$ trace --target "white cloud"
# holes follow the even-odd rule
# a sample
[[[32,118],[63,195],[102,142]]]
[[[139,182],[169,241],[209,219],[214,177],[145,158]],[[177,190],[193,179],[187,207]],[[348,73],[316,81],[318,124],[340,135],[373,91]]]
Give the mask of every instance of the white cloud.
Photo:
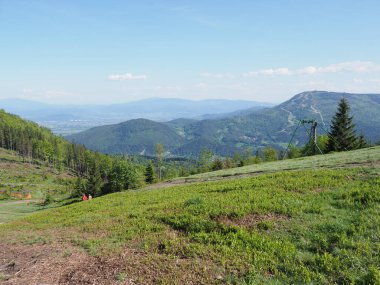
[[[145,75],[134,75],[130,73],[125,73],[127,74],[119,74],[109,75],[108,78],[110,80],[117,81],[121,81],[138,80],[143,80],[147,79],[147,76]]]
[[[367,86],[370,85],[375,86],[380,84],[380,78],[354,78],[352,81],[353,83],[367,85]]]
[[[293,74],[289,69],[285,67],[280,67],[282,68],[273,68],[256,71],[254,71],[248,72],[242,75],[245,77],[253,77],[261,75],[265,76],[282,75],[291,75]]]
[[[177,91],[181,91],[183,88],[179,86],[157,86],[155,89],[155,90],[160,91],[166,91],[170,92]]]
[[[207,84],[200,82],[202,83],[199,83],[195,85],[194,84],[194,88],[201,89],[207,88],[209,86]]]
[[[376,83],[380,83],[380,78],[373,78],[369,79],[369,82]]]
[[[380,65],[369,61],[352,61],[350,62],[344,62],[330,65],[322,67],[309,66],[298,70],[297,73],[300,74],[307,74],[326,73],[349,72],[362,73],[367,72],[371,72],[380,71]]]
[[[301,69],[297,72],[300,74],[314,74],[318,72],[318,68],[313,66],[310,66],[306,67],[302,69]]]
[[[309,66],[296,70],[291,70],[287,67],[275,68],[271,68],[257,71],[253,71],[249,72],[243,74],[244,77],[269,76],[278,75],[286,75],[284,76],[293,75],[310,75],[324,73],[352,72],[357,73],[376,72],[380,71],[380,65],[369,61],[350,61],[324,66]]]
[[[228,78],[233,78],[235,77],[231,74],[216,74],[205,72],[203,72],[199,74],[202,77],[215,78],[219,79]]]
[[[35,91],[33,89],[29,88],[23,88],[22,91],[22,93],[32,93]]]

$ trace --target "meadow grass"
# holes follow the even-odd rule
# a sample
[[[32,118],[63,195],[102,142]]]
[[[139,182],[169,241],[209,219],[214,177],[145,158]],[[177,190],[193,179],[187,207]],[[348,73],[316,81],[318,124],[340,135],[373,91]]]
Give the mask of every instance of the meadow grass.
[[[89,201],[40,212],[13,222],[0,225],[0,238],[13,242],[35,243],[66,242],[83,247],[91,254],[101,256],[113,256],[128,247],[143,251],[153,259],[163,256],[194,261],[201,260],[213,264],[214,272],[222,278],[209,277],[209,283],[240,284],[378,284],[380,280],[380,170],[376,165],[347,169],[329,169],[295,170],[264,174],[256,177],[189,184],[161,189],[132,191],[112,194]],[[162,271],[168,265],[161,261]]]
[[[12,200],[8,201],[0,201],[0,224],[8,222],[30,214],[40,209],[41,209],[41,207],[35,203],[31,202],[27,202],[21,201],[22,202]]]
[[[344,167],[348,165],[351,165],[376,162],[380,161],[380,146],[373,147],[350,151],[305,157],[270,162],[266,162],[235,168],[221,170],[193,175],[186,178],[180,178],[177,180],[184,180],[189,181],[203,179],[209,179],[221,177],[237,176],[239,175],[278,171],[284,170],[305,169],[339,167]]]

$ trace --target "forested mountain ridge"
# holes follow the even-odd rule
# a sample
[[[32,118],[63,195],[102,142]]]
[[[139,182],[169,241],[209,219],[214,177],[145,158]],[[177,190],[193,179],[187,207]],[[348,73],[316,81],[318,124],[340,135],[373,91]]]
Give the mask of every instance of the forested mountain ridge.
[[[191,100],[167,98],[149,98],[142,100],[129,102],[127,103],[102,105],[65,105],[49,104],[19,99],[0,99],[0,107],[23,118],[28,119],[50,128],[54,133],[65,135],[88,129],[96,126],[119,123],[128,120],[142,118],[159,121],[166,121],[183,117],[196,119],[219,118],[226,116],[231,116],[233,112],[248,108],[260,109],[269,106],[273,106],[273,104],[244,100]]]
[[[373,142],[377,142],[380,138],[380,95],[376,94],[357,94],[317,91],[299,93],[289,100],[275,107],[256,111],[242,116],[238,116],[218,120],[200,121],[185,127],[186,136],[192,139],[206,138],[219,145],[219,148],[228,146],[232,149],[234,147],[246,147],[251,146],[256,148],[271,145],[282,147],[286,146],[290,140],[300,120],[316,120],[318,123],[318,132],[325,135],[328,130],[331,120],[336,110],[339,101],[343,96],[347,99],[351,106],[351,115],[353,115],[358,135],[363,133],[367,139]],[[309,128],[309,126],[300,126],[295,134],[293,143],[300,145],[304,143],[308,140],[308,131],[304,128]]]
[[[173,136],[171,142],[165,148],[174,155],[187,156],[196,156],[203,148],[207,148],[220,155],[229,155],[247,148],[259,148],[271,145],[281,148],[286,146],[294,133],[293,143],[300,146],[308,140],[307,130],[308,126],[300,126],[294,134],[300,119],[314,120],[318,121],[318,132],[324,135],[328,131],[332,116],[336,110],[339,100],[344,96],[350,104],[358,135],[362,133],[366,138],[373,142],[377,142],[380,138],[380,94],[356,94],[320,91],[312,91],[298,94],[289,100],[275,107],[245,112],[233,117],[227,118],[191,122],[186,120],[175,123],[167,123],[180,137]],[[104,150],[108,153],[139,153],[144,150],[153,149],[155,143],[165,143],[159,138],[154,135],[140,135],[147,132],[142,125],[139,133],[135,128],[135,135],[141,139],[140,143],[143,144],[144,140],[152,142],[151,147],[141,147],[134,141],[132,146],[138,146],[132,151],[127,138],[123,136],[119,128],[112,126],[101,127],[70,136],[71,140],[86,145],[95,150]],[[95,137],[103,137],[102,143],[97,145],[91,144]],[[124,126],[129,126],[127,121]],[[152,122],[150,124],[160,124]]]
[[[125,153],[140,154],[153,154],[155,145],[158,142],[162,143],[169,149],[173,149],[178,147],[185,142],[185,139],[181,136],[171,127],[165,124],[152,121],[145,119],[135,119],[118,124],[96,127],[84,132],[66,137],[70,140],[81,143],[85,141],[88,148],[106,153],[121,154]],[[113,144],[109,144],[109,139],[113,139]]]

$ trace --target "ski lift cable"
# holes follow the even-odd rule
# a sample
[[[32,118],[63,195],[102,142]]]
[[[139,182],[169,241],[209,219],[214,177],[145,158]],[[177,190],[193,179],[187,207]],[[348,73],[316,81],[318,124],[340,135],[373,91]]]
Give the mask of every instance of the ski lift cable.
[[[318,145],[314,140],[313,143],[317,148],[322,155],[324,155],[324,154],[320,148],[319,147]],[[306,127],[304,124],[302,124],[304,127],[306,131],[309,136],[309,137],[311,141],[311,133]],[[308,152],[307,153],[308,155]]]
[[[306,128],[305,124],[314,124],[315,122],[315,120],[306,120],[302,119],[304,120],[298,120],[298,122],[289,142],[287,147],[282,157],[282,159],[284,159],[294,138],[295,134],[301,124],[304,127],[309,138],[310,140],[311,136],[311,132]],[[321,154],[324,155],[324,153],[323,152],[315,142],[313,142]],[[326,132],[324,128],[323,130]],[[308,154],[308,153],[309,152],[305,153]]]
[[[286,149],[282,158],[283,159],[284,159],[290,146],[293,139],[297,130],[299,127],[301,123],[301,121],[299,121],[294,131],[290,140]]]

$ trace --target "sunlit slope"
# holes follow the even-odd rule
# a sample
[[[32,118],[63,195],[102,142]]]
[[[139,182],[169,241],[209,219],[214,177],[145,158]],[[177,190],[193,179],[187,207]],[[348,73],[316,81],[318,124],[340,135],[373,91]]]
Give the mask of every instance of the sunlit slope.
[[[23,162],[23,159],[13,151],[7,150],[0,148],[0,223],[7,222],[29,214],[35,211],[42,209],[42,205],[45,200],[49,196],[52,202],[65,199],[69,197],[73,191],[75,178],[72,174],[66,171],[57,171],[49,165],[41,163],[37,164],[33,164],[29,162]]]
[[[185,178],[180,178],[177,180],[185,180],[187,181],[205,179],[212,179],[232,176],[258,174],[265,172],[272,172],[286,170],[308,169],[321,168],[334,168],[356,166],[360,166],[364,164],[370,165],[375,164],[379,167],[380,159],[380,146],[375,146],[375,147],[343,152],[333,153],[321,155],[276,161],[250,165],[237,168],[226,169],[212,172],[198,174]]]
[[[70,194],[72,190],[74,180],[74,176],[65,170],[59,171],[53,168],[51,165],[43,163],[33,163],[25,161],[13,151],[7,150],[0,148],[0,199],[10,198],[21,199],[42,199],[47,192],[56,197],[63,196]]]
[[[342,283],[375,284],[379,283],[380,245],[380,169],[378,164],[366,163],[359,167],[327,169],[293,170],[269,173],[248,178],[188,184],[156,190],[143,190],[111,194],[94,200],[41,212],[15,222],[0,226],[0,238],[15,241],[65,244],[69,243],[83,247],[91,254],[101,256],[110,256],[120,264],[125,264],[124,275],[138,284],[147,283],[151,278],[145,270],[136,277],[136,268],[119,257],[128,254],[128,260],[134,260],[139,268],[149,268],[157,272],[154,283],[160,283],[247,284],[303,284],[307,283],[322,284]]]

